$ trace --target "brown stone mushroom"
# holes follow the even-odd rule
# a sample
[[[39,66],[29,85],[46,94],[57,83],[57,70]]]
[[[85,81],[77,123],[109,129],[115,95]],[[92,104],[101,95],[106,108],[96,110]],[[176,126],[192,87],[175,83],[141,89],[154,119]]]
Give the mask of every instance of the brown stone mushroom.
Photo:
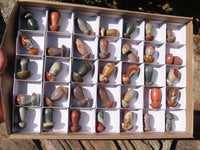
[[[86,107],[88,105],[89,99],[90,98],[86,98],[84,95],[83,90],[80,86],[78,86],[74,88],[73,93],[74,96],[78,102],[78,106],[81,107]]]

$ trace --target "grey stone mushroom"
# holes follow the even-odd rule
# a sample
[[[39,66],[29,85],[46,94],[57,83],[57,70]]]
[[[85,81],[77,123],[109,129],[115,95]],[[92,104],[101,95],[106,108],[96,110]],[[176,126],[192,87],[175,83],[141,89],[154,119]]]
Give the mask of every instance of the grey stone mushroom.
[[[173,114],[168,112],[169,113],[166,113],[165,117],[166,115],[166,131],[168,132],[172,130],[172,120],[174,119],[174,115]]]

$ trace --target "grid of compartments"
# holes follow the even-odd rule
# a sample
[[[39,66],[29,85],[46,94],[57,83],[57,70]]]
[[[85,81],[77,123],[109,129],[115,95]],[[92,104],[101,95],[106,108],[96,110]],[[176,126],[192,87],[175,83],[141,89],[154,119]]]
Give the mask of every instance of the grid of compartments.
[[[51,9],[46,8],[26,7],[21,6],[20,11],[18,34],[16,44],[16,60],[13,93],[13,104],[12,127],[13,132],[57,133],[70,133],[70,127],[72,124],[70,116],[73,110],[79,110],[81,114],[79,123],[81,130],[77,133],[97,133],[97,115],[99,111],[104,111],[104,121],[105,129],[102,133],[142,132],[144,132],[144,123],[143,116],[146,112],[150,114],[150,124],[151,130],[148,132],[165,132],[165,114],[169,112],[173,113],[175,117],[172,124],[172,132],[185,132],[186,128],[186,44],[186,29],[184,24],[173,23],[160,21],[146,20],[139,18],[133,18],[122,16],[85,12],[80,12],[69,10],[57,9],[61,15],[59,23],[60,27],[59,31],[55,32],[49,31]],[[68,94],[60,100],[55,102],[53,107],[53,119],[54,125],[53,129],[48,130],[43,127],[44,119],[44,110],[50,107],[45,103],[45,98],[50,96],[57,86],[63,86],[68,90]],[[19,110],[21,106],[16,101],[17,95],[22,94],[32,95],[32,93],[38,94],[40,102],[33,106],[23,106],[26,110],[25,119],[26,127],[22,129],[17,126],[19,119]],[[91,62],[94,67],[92,71],[82,78],[85,80],[81,83],[72,81],[72,72],[77,71],[81,64],[87,61]],[[19,66],[19,61],[25,57],[30,59],[29,69],[32,75],[26,80],[20,79],[16,76]],[[73,94],[73,89],[78,86],[82,87],[84,95],[90,99],[89,104],[84,108],[79,108]],[[29,55],[27,50],[22,46],[21,39],[22,34],[30,37],[33,43],[39,50],[39,54],[35,56]],[[114,72],[109,78],[109,83],[100,83],[98,77],[102,72],[103,68],[108,62],[113,63],[116,68]],[[45,73],[48,72],[51,66],[56,61],[62,62],[62,69],[56,77],[54,81],[48,81],[45,77]],[[158,109],[154,109],[150,106],[151,100],[150,93],[152,88],[159,88],[161,91],[161,107]],[[27,11],[31,11],[37,21],[39,26],[39,30],[28,30],[26,21],[21,17]],[[122,44],[128,43],[132,46],[131,51],[138,55],[139,61],[135,63],[131,63],[126,56],[121,53]],[[139,70],[135,76],[131,78],[131,83],[127,85],[122,84],[122,75],[125,74],[129,66],[134,64],[138,66]],[[106,59],[100,59],[98,55],[99,51],[99,41],[102,39],[108,39],[108,50],[110,53],[110,57]],[[121,126],[123,122],[123,116],[126,109],[133,113],[132,123],[133,127],[130,131],[124,131]],[[90,59],[84,59],[78,52],[75,45],[76,39],[80,39],[84,42],[87,49],[91,54]],[[175,107],[169,107],[166,103],[169,98],[169,90],[176,87],[179,91],[178,102],[179,104]],[[103,103],[100,99],[99,92],[101,86],[107,91],[108,95],[114,102],[112,108],[105,108]],[[92,31],[92,35],[85,35],[81,33],[77,26],[76,21],[77,16],[85,20]],[[62,57],[54,56],[47,55],[47,48],[52,47],[56,47],[61,48],[63,44],[67,49],[66,55]],[[155,46],[154,63],[144,63],[145,47],[149,45]],[[166,86],[166,82],[169,71],[174,68],[178,69],[181,74],[171,87]],[[136,96],[129,102],[129,108],[122,108],[121,101],[125,95],[129,88],[136,91]],[[169,53],[181,57],[184,62],[179,66],[166,64],[166,54]],[[150,86],[145,86],[144,76],[145,68],[148,65],[153,67],[153,73],[152,80],[154,84]],[[117,29],[120,33],[119,37],[100,36],[99,31],[102,26],[108,29]],[[152,33],[154,36],[154,41],[145,41],[145,23],[151,23],[154,28]],[[126,24],[132,22],[136,24],[136,29],[131,35],[131,39],[123,38]],[[170,43],[166,42],[166,28],[171,28],[176,39],[175,43]]]

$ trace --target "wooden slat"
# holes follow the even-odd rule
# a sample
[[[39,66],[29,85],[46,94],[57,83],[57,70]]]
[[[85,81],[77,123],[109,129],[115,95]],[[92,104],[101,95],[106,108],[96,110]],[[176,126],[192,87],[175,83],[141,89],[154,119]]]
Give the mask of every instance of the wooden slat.
[[[56,150],[55,146],[53,146],[52,140],[41,140],[41,146],[43,150],[49,150],[47,149]],[[61,150],[62,150],[62,149],[61,148]]]
[[[164,140],[162,141],[163,145],[162,150],[167,150],[171,149],[172,144],[173,140]]]
[[[134,148],[131,143],[127,140],[123,140],[124,145],[125,145],[128,150],[134,150]]]
[[[158,140],[144,140],[144,142],[149,146],[147,147],[151,146],[154,150],[158,150],[162,147],[161,146]]]
[[[133,144],[131,145],[134,145],[135,149],[138,150],[150,150],[153,148],[148,147],[147,144],[140,140],[131,140],[129,141]]]
[[[64,149],[70,150],[71,149],[68,144],[67,144],[65,140],[59,140],[59,141],[62,145]]]
[[[125,145],[124,142],[121,141],[123,140],[117,140],[118,146],[119,144],[120,149],[124,150],[128,150],[127,149]]]
[[[90,142],[96,150],[117,150],[118,149],[114,142],[115,141],[109,140],[97,140],[99,141],[95,140],[91,140]]]
[[[78,140],[66,140],[66,141],[72,150],[83,150],[82,146],[79,142]]]
[[[89,142],[91,141],[86,140],[82,140],[80,141],[86,150],[95,150],[91,143]]]
[[[60,140],[51,140],[52,146],[57,150],[64,150],[64,149],[60,142],[58,141]]]

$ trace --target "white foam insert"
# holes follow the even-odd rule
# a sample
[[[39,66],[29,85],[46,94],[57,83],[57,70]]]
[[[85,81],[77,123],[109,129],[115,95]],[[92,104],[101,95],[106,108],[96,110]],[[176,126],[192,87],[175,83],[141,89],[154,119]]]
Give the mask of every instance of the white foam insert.
[[[81,83],[97,83],[98,71],[97,73],[98,67],[98,62],[96,61],[90,60],[74,59],[72,61],[72,66],[71,77],[72,77],[71,81],[74,82],[76,81],[73,81],[73,72],[78,72],[79,67],[85,62],[88,61],[92,63],[93,65],[93,70],[92,70],[89,72],[84,76],[83,77],[83,82]]]
[[[113,106],[110,108],[121,108],[121,90],[120,86],[115,85],[111,85],[99,84],[98,86],[97,93],[98,97],[97,95],[97,108],[105,108],[105,105],[100,98],[99,93],[100,86],[101,87],[103,87],[107,93],[109,98],[110,98],[111,101],[113,101]],[[110,109],[109,107],[108,109]]]
[[[40,104],[42,100],[42,86],[41,82],[26,81],[14,80],[13,91],[13,105],[18,105],[16,99],[17,95],[20,94],[32,95],[32,93],[34,93],[39,94],[40,102],[35,106],[39,106],[42,104]]]
[[[133,18],[126,16],[123,17],[118,15],[101,14],[89,12],[73,12],[73,10],[57,9],[62,15],[59,21],[60,29],[56,32],[50,31],[49,27],[51,24],[50,13],[53,9],[20,6],[18,29],[18,33],[16,41],[16,59],[13,92],[12,132],[55,133],[68,133],[72,124],[71,119],[71,114],[72,110],[79,110],[81,114],[80,122],[81,130],[76,133],[128,133],[143,132],[143,113],[150,113],[150,122],[151,132],[165,132],[165,112],[172,112],[176,118],[172,121],[173,125],[172,132],[186,132],[186,50],[186,24],[148,20],[146,21],[140,18]],[[54,111],[53,118],[54,123],[54,128],[50,130],[46,130],[43,126],[44,120],[44,108],[50,108],[46,105],[45,98],[50,96],[57,86],[63,86],[68,89],[68,94],[60,100],[55,102],[53,107]],[[25,118],[28,127],[22,129],[17,127],[18,122],[19,106],[16,101],[17,94],[24,94],[31,95],[33,92],[40,95],[40,103],[35,106],[24,106],[28,109]],[[71,80],[73,71],[78,71],[79,67],[85,61],[89,61],[93,63],[95,69],[83,77],[84,82],[80,83],[76,83]],[[20,58],[24,56],[30,58],[30,65],[31,77],[25,80],[19,79],[16,76],[18,62]],[[90,101],[86,108],[78,108],[77,103],[73,95],[73,89],[77,86],[82,86],[85,97],[89,97]],[[57,76],[55,82],[46,81],[45,74],[56,60],[62,61],[63,67]],[[110,62],[116,65],[116,69],[110,77],[108,83],[99,83],[99,74],[102,73],[104,66]],[[39,55],[33,56],[29,56],[29,51],[25,49],[21,42],[21,35],[28,35],[34,46],[40,50]],[[122,75],[125,74],[131,64],[139,65],[140,70],[136,75],[132,77],[130,85],[122,85]],[[152,88],[160,88],[162,93],[161,102],[161,107],[158,109],[154,109],[150,106],[151,100],[150,94]],[[123,131],[121,127],[123,120],[123,115],[125,110],[133,111],[133,118],[132,123],[135,127],[129,131]],[[22,17],[26,11],[32,12],[40,27],[39,30],[28,30],[27,23]],[[131,44],[131,51],[139,56],[139,62],[134,63],[130,63],[126,55],[122,55],[121,49],[124,43]],[[179,88],[179,95],[177,100],[179,104],[176,108],[167,106],[166,102],[169,98],[169,90],[172,88]],[[108,59],[100,59],[98,55],[99,53],[99,41],[104,38],[108,40],[108,52],[112,53]],[[145,65],[151,65],[154,70],[152,80],[155,83],[150,87],[144,86],[144,69]],[[104,87],[110,99],[114,101],[113,107],[108,109],[103,107],[106,105],[99,99],[99,87]],[[129,108],[125,109],[121,108],[121,101],[130,87],[138,93],[129,103]],[[177,68],[180,72],[180,77],[174,82],[173,87],[166,87],[166,83],[168,72],[173,68]],[[67,53],[65,57],[47,55],[47,48],[52,47],[56,47],[61,48],[64,44],[67,48]],[[77,51],[75,43],[77,38],[80,38],[91,55],[90,59],[83,59],[83,56]],[[144,63],[145,48],[148,44],[155,47],[154,62],[150,64]],[[76,20],[77,16],[85,20],[89,28],[92,29],[92,35],[84,35],[78,28]],[[99,36],[99,31],[102,26],[106,29],[117,29],[120,33],[120,37],[103,37]],[[182,66],[166,65],[166,54],[170,53],[181,58],[183,62]],[[148,22],[152,23],[154,28],[152,34],[154,37],[154,41],[145,41],[145,24]],[[104,111],[104,124],[106,128],[103,132],[98,132],[96,128],[98,124],[97,119],[98,111]],[[131,35],[130,39],[122,38],[125,32],[126,24],[132,22],[136,24],[136,29]],[[177,37],[175,43],[167,43],[166,38],[166,30],[168,27],[172,29],[173,35]],[[43,55],[45,60],[43,62]]]
[[[144,113],[148,113],[150,116],[150,129],[151,127],[150,131],[147,132],[165,132],[165,110],[158,109],[156,110],[150,110],[146,109],[145,108]]]
[[[169,132],[185,132],[186,130],[186,111],[184,110],[169,110],[171,111],[166,111],[172,113],[174,115],[174,119],[172,121],[172,130]]]
[[[87,98],[89,98],[89,101],[87,106],[85,107],[81,107],[81,109],[86,108],[96,108],[97,95],[96,91],[97,93],[97,85],[95,84],[80,84],[76,83],[78,84],[73,83],[71,86],[71,93],[69,93],[70,95],[70,107],[78,107],[78,99],[77,101],[73,94],[74,87],[75,89],[78,85],[79,86],[82,88],[84,96]]]
[[[76,111],[80,111],[80,119],[79,124],[81,127],[81,128],[78,132],[74,132],[73,134],[80,133],[95,133],[95,123],[96,115],[95,117],[96,112],[95,109],[80,109],[82,110],[78,110]],[[72,125],[71,118],[72,108],[70,111],[69,126],[69,132],[71,132],[70,129]]]
[[[47,16],[47,12],[46,8],[36,7],[26,7],[20,6],[19,19],[19,27],[17,28],[25,30],[29,30],[28,27],[27,22],[24,18],[25,13],[28,12],[32,12],[33,14],[33,18],[36,20],[39,27],[38,31],[39,30],[44,31],[46,27]]]
[[[143,132],[143,111],[141,110],[125,109],[121,109],[120,116],[120,132],[124,133],[127,132],[125,133],[134,132]],[[131,125],[133,125],[133,128],[131,130],[127,131],[123,130],[122,127],[122,123],[124,123],[124,112],[127,110],[133,113],[133,117],[132,120]]]
[[[98,57],[98,51],[97,46],[98,48],[97,44],[98,46],[98,39],[97,37],[91,38],[83,38],[83,36],[77,35],[75,35],[74,38],[73,45],[74,43],[73,53],[73,57],[75,58],[79,58],[84,59],[84,55],[83,57],[78,51],[76,45],[76,39],[79,39],[84,43],[85,47],[90,54],[91,52],[90,58],[87,59],[97,59]]]
[[[178,92],[178,96],[176,100],[176,102],[179,104],[175,107],[171,107],[166,104],[168,110],[169,109],[186,109],[186,88],[175,88],[178,89],[179,93]],[[171,88],[167,87],[166,90],[166,100],[169,100],[169,90],[173,88]]]
[[[182,60],[182,65],[180,66],[186,66],[186,46],[181,46],[177,47],[172,45],[167,44],[166,49],[166,55],[170,53],[171,54],[174,56],[177,56],[181,58]]]
[[[136,91],[136,97],[135,95],[133,99],[131,99],[131,101],[129,103],[129,108],[140,109],[144,108],[144,97],[143,99],[144,95],[144,87],[142,86],[128,86],[122,85],[121,88],[121,100],[123,99],[126,93],[129,89],[132,89]]]
[[[134,73],[136,74],[134,75],[130,78],[131,80],[131,82],[127,85],[133,85],[137,86],[140,85],[144,85],[144,64],[136,64],[124,62],[122,62],[122,77],[125,73],[126,74],[127,71],[131,65],[137,65],[139,68],[138,72]]]
[[[149,20],[145,22],[147,23],[151,23],[153,25],[153,29],[152,34],[154,36],[154,40],[151,42],[156,44],[165,43],[166,41],[166,23],[165,23],[161,21],[155,21]]]
[[[154,109],[156,108],[153,108],[149,105],[152,103],[151,96],[151,90],[152,88],[145,87],[144,90],[144,108],[153,109]],[[161,107],[156,109],[165,109],[166,109],[166,89],[164,86],[163,88],[159,88],[161,91],[161,100],[160,98]]]
[[[34,81],[41,81],[42,79],[43,63],[43,59],[38,57],[34,57],[28,56],[30,57],[25,57],[17,56],[16,58],[15,73],[15,79],[25,80]],[[17,77],[16,73],[19,71],[21,71],[20,64],[20,60],[23,58],[28,58],[30,62],[29,63],[28,70],[31,71],[30,77],[29,77],[26,79],[21,79]]]
[[[103,111],[104,113],[104,122],[105,130],[101,132],[98,132],[96,129],[96,132],[100,134],[101,133],[119,133],[120,131],[120,110],[118,109],[98,109],[97,112],[96,116],[98,113],[98,111]],[[97,127],[98,125],[98,120],[96,120],[97,122]]]
[[[173,83],[173,87],[186,87],[186,67],[172,66],[167,66],[166,69],[166,79],[167,79],[169,71],[174,68],[176,68],[179,72],[179,76]]]
[[[129,23],[134,23],[136,25],[136,29],[135,30],[130,36],[131,37],[130,39],[137,42],[139,41],[143,41],[144,40],[145,30],[145,21],[143,19],[139,18],[134,18],[124,17],[123,22],[124,20],[123,25],[123,34],[125,33],[126,29],[126,25]]]
[[[153,71],[152,80],[150,81],[154,82],[154,84],[150,86],[162,87],[166,85],[166,76],[165,78],[166,70],[166,66],[164,65],[158,65],[148,64],[149,65],[153,67]],[[147,63],[146,65],[147,67]]]
[[[120,49],[121,45],[121,39],[116,40],[108,37],[103,37],[105,38],[99,38],[98,47],[98,58],[101,59],[99,56],[100,50],[100,40],[104,39],[108,40],[108,51],[110,54],[111,55],[107,58],[104,59],[107,60],[112,60],[110,61],[114,60],[118,60],[117,61],[121,60],[121,47]]]
[[[58,108],[53,108],[53,119],[54,125],[52,129],[46,129],[43,127],[43,123],[45,122],[44,114],[45,108],[43,108],[42,111],[43,111],[42,118],[42,124],[41,126],[42,132],[55,133],[68,133],[68,120],[69,114],[68,116],[69,111],[68,109]]]
[[[69,107],[69,103],[70,99],[71,88],[69,84],[65,82],[46,82],[44,83],[43,92],[44,93],[43,96],[44,94],[43,98],[43,102],[42,106],[46,106],[48,107],[46,103],[46,97],[48,97],[50,99],[53,92],[57,87],[62,86],[66,88],[68,92],[67,94],[63,96],[61,100],[55,101],[53,101],[54,106],[57,107]]]
[[[34,56],[40,56],[44,55],[44,32],[40,31],[36,31],[30,30],[31,31],[26,30],[28,31],[18,31],[18,33],[16,43],[16,53],[17,55],[21,54],[30,56],[29,53],[30,51],[25,48],[22,44],[21,39],[23,35],[27,35],[30,39],[33,44],[34,48],[38,48],[39,52],[39,54]]]
[[[62,47],[63,44],[65,46],[67,50],[64,57],[69,57],[73,54],[71,54],[72,48],[72,35],[59,32],[47,32],[46,42],[45,53],[46,51],[45,55],[48,56],[48,55],[47,51],[49,47],[63,48]],[[53,56],[56,57],[58,56]]]
[[[85,12],[75,12],[74,23],[75,21],[75,33],[78,34],[83,34],[78,27],[78,25],[76,19],[77,17],[81,17],[86,23],[89,29],[91,29],[92,33],[91,31],[91,35],[98,35],[99,33],[99,22],[100,18],[97,13]]]
[[[70,82],[71,74],[70,75],[71,71],[71,63],[70,61],[72,60],[68,59],[58,58],[54,57],[56,58],[50,57],[46,57],[45,68],[45,73],[44,75],[45,81],[49,81],[46,78],[46,72],[49,72],[51,67],[52,66],[54,62],[58,61],[61,62],[61,69],[57,75],[55,76],[55,80],[53,81],[69,82]]]
[[[26,107],[26,112],[24,121],[26,122],[26,127],[22,129],[18,127],[18,123],[21,122],[19,115],[19,107],[15,107],[14,109],[13,107],[13,117],[14,123],[12,124],[13,132],[29,132],[40,133],[41,124],[40,121],[41,114],[41,110],[40,108],[36,108]]]
[[[121,69],[122,63],[120,62],[116,63],[118,62],[106,61],[99,60],[98,63],[98,81],[100,84],[99,78],[99,74],[102,74],[104,66],[108,63],[111,63],[115,65],[115,69],[113,73],[111,74],[109,78],[109,82],[107,83],[103,83],[106,84],[121,84]]]
[[[165,64],[166,63],[165,60],[166,55],[166,51],[165,48],[166,50],[166,45],[164,44],[160,44],[158,45],[153,43],[145,42],[144,47],[144,57],[145,55],[145,48],[149,45],[154,47],[155,49],[155,53],[153,54],[154,60],[151,64]]]
[[[173,43],[169,43],[175,45],[179,46],[177,45],[182,45],[186,44],[186,25],[184,24],[176,23],[168,22],[167,24],[167,28],[171,28],[172,30],[173,36],[177,37],[176,38],[175,42]]]
[[[57,32],[63,32],[72,33],[74,29],[73,30],[74,24],[73,19],[74,21],[74,15],[72,11],[73,10],[60,9],[56,9],[58,10],[54,10],[59,12],[61,16],[59,20],[58,25],[60,25],[60,27],[58,31],[56,31]],[[50,19],[51,17],[50,16],[52,11],[51,8],[48,12],[48,28],[47,26],[48,31],[53,32],[55,32],[55,31],[50,31],[51,19]]]
[[[123,28],[122,30],[123,22],[123,18],[120,16],[115,15],[101,14],[100,17],[100,28],[103,27],[107,30],[108,29],[117,29],[119,31],[120,35],[119,37],[122,37]]]
[[[129,44],[131,45],[131,49],[130,51],[137,55],[139,58],[138,62],[141,63],[145,62],[144,61],[144,53],[143,51],[144,47],[144,43],[142,42],[136,42],[125,39],[122,40],[121,51],[120,49],[121,53],[121,60],[124,61],[128,61],[130,62],[128,59],[127,55],[125,53],[123,56],[122,52],[122,48],[123,44]]]

